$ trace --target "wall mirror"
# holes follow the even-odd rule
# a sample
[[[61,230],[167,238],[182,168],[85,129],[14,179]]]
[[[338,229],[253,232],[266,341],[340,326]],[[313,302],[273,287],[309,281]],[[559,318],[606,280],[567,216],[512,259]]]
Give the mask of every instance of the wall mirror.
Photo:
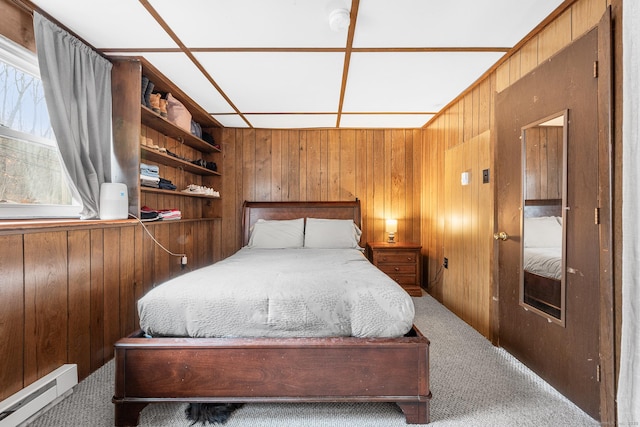
[[[521,137],[522,145],[522,206],[521,229],[522,269],[520,277],[520,304],[526,309],[545,317],[548,321],[564,326],[565,318],[565,250],[566,242],[564,225],[566,206],[566,179],[567,163],[566,159],[568,111],[563,111],[522,127]]]

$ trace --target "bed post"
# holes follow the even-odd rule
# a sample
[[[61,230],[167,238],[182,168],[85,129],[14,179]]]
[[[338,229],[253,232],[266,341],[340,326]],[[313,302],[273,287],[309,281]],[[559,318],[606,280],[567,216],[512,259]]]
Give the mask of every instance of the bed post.
[[[424,401],[412,402],[401,402],[397,403],[400,408],[405,416],[407,424],[428,424],[430,420],[429,400]]]
[[[116,401],[114,397],[115,411],[115,419],[114,426],[120,427],[137,426],[139,423],[140,412],[149,404],[145,403],[124,403]]]
[[[114,404],[114,425],[119,427],[130,426],[138,426],[140,413],[149,403],[144,402],[125,402],[122,400],[126,399],[125,366],[126,354],[126,348],[121,347],[116,343],[114,350],[115,356],[115,372],[116,370],[114,393],[112,400]]]

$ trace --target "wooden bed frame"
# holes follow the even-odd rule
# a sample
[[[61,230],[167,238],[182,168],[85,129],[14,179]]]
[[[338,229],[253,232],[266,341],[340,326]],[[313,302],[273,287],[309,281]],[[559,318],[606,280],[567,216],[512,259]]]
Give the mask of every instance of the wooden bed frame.
[[[524,302],[544,312],[557,318],[560,318],[561,306],[561,280],[546,277],[524,270]]]
[[[308,338],[144,338],[140,331],[115,343],[115,395],[115,426],[133,426],[138,424],[140,412],[148,403],[169,402],[365,402],[381,401],[397,403],[409,424],[427,424],[430,418],[429,405],[431,396],[429,382],[429,340],[414,326],[408,334],[399,338],[364,338],[344,337]],[[358,200],[347,202],[246,202],[243,206],[243,244],[248,241],[249,229],[257,219],[290,219],[304,217],[352,219],[360,226],[360,206]]]

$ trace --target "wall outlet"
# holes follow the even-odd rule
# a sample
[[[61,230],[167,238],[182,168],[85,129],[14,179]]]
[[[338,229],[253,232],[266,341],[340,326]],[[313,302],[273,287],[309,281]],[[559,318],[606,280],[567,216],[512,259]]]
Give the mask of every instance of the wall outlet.
[[[446,269],[448,269],[448,258],[445,257],[443,261],[443,267]]]

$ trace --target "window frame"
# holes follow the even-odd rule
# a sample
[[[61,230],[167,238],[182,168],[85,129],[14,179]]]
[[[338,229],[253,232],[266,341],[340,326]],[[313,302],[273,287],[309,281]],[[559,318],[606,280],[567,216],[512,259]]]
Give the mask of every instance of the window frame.
[[[75,186],[67,177],[66,179],[72,193],[72,203],[68,205],[48,204],[24,204],[0,203],[0,221],[8,219],[25,219],[62,218],[79,219],[82,208],[79,195]],[[5,37],[0,34],[0,60],[28,74],[41,79],[36,54]],[[11,139],[25,140],[36,143],[42,143],[38,136],[28,135],[5,126],[0,126],[0,136]]]

